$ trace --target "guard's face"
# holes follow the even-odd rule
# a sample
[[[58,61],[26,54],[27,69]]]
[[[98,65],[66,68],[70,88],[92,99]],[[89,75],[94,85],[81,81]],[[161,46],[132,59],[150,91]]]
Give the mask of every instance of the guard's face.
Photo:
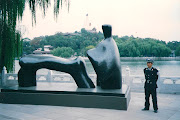
[[[148,69],[149,68],[153,67],[152,66],[152,63],[151,62],[147,62]]]

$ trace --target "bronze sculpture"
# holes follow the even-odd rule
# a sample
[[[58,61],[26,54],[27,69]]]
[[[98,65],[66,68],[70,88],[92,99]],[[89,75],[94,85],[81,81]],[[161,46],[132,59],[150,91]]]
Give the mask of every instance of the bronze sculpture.
[[[97,45],[97,47],[86,52],[94,68],[97,75],[97,83],[98,83],[96,88],[91,80],[88,75],[86,71],[85,61],[80,57],[72,59],[66,59],[49,55],[29,55],[22,58],[19,61],[21,68],[18,73],[18,80],[19,86],[6,87],[1,89],[0,96],[0,103],[17,104],[47,105],[67,106],[72,107],[100,108],[113,109],[123,110],[127,110],[129,104],[130,98],[130,87],[124,84],[122,85],[121,71],[120,58],[117,46],[111,35],[111,29],[112,29],[110,25],[103,25],[103,30],[105,39]],[[45,82],[46,86],[39,84],[36,87],[36,71],[41,68],[45,68],[58,71],[69,73],[74,79],[78,87],[69,85],[67,84],[65,87],[60,84],[56,84],[55,86],[51,86],[53,85]]]
[[[76,83],[79,88],[93,88],[95,87],[93,83],[89,77],[86,71],[85,62],[81,57],[77,57],[76,59],[66,59],[49,55],[29,55],[20,59],[19,63],[20,63],[21,68],[18,73],[18,80],[19,86],[23,87],[32,86],[36,86],[36,72],[38,69],[45,68],[53,70],[55,70],[68,73],[73,77]],[[102,27],[105,39],[98,44],[96,48],[87,51],[87,54],[89,59],[92,64],[97,75],[97,86],[99,86],[103,89],[121,89],[122,85],[121,69],[120,58],[119,52],[116,44],[112,37],[112,27],[109,25],[103,25]]]

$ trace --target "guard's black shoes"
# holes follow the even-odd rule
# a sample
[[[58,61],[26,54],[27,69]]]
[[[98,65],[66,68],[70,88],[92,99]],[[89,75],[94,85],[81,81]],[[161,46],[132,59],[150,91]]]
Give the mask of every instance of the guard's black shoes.
[[[143,108],[142,111],[146,111],[150,109],[147,108]]]
[[[158,113],[158,110],[154,110],[154,113]]]

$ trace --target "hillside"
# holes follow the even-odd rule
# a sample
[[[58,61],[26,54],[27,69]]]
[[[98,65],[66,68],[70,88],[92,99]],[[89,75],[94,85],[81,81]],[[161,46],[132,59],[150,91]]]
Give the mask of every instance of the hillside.
[[[24,41],[23,44],[23,50],[24,54],[30,54],[35,50],[39,48],[43,48],[44,45],[49,45],[53,46],[54,50],[53,49],[51,53],[57,56],[66,57],[70,57],[74,55],[86,56],[86,51],[90,49],[95,47],[100,41],[104,39],[103,33],[99,32],[91,32],[84,29],[80,29],[82,30],[80,32],[68,33],[58,33],[54,35],[37,37],[32,40]],[[142,38],[131,36],[122,36],[124,37],[113,36],[113,37],[117,44],[121,57],[167,57],[171,56],[173,51],[175,51],[176,55],[176,56],[180,56],[180,42],[176,41],[166,43],[165,41],[155,39],[151,38]]]

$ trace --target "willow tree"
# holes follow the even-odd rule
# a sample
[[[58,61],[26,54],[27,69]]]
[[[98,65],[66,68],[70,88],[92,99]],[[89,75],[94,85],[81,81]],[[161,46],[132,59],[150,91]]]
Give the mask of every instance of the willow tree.
[[[43,13],[45,17],[46,13],[46,9],[47,10],[49,5],[51,5],[51,0],[0,0],[0,72],[5,65],[8,71],[8,72],[13,71],[14,61],[16,57],[18,58],[21,56],[22,52],[22,46],[21,31],[19,31],[16,29],[16,25],[17,21],[21,21],[22,19],[23,13],[25,9],[25,4],[28,3],[32,14],[32,25],[36,24],[36,8],[39,7],[42,9],[42,13]],[[68,6],[68,10],[69,8],[69,0],[54,0],[54,15],[56,20],[59,13],[59,9],[62,7],[63,3],[66,3]]]

